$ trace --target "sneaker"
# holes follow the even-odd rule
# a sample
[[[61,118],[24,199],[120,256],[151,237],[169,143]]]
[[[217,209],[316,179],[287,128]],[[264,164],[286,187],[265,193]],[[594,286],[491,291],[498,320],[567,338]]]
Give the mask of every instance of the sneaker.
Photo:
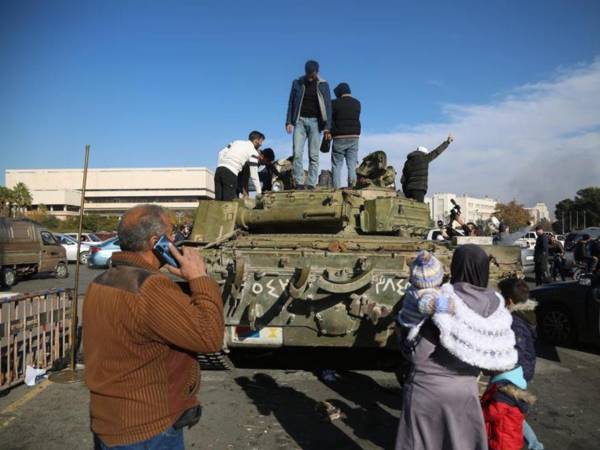
[[[315,190],[315,186],[307,185],[306,184],[306,189],[309,190]]]
[[[295,189],[298,190],[305,190],[305,185],[299,184],[298,186],[297,184]]]

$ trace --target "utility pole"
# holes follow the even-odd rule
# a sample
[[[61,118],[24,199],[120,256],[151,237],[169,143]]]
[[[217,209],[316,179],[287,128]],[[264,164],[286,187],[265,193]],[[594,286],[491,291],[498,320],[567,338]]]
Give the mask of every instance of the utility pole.
[[[569,211],[569,218],[570,222],[569,229],[570,233],[573,229],[572,228],[572,213],[573,212]]]

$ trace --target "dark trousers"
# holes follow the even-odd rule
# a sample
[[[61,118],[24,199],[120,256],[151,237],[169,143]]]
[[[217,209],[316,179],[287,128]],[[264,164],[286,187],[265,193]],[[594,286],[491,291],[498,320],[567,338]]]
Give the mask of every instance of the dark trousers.
[[[224,167],[217,167],[214,178],[215,190],[215,200],[229,201],[237,198],[236,190],[237,186],[237,175],[230,170]]]
[[[426,192],[425,190],[407,190],[405,193],[406,197],[409,198],[413,199],[419,202],[423,203]]]
[[[548,264],[546,259],[542,259],[541,261],[536,261],[534,266],[535,270],[535,276],[536,286],[543,285],[546,281],[547,283]]]

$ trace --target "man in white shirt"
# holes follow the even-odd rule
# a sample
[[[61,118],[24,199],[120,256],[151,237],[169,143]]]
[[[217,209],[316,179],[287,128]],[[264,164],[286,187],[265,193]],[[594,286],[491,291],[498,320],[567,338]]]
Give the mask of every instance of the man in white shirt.
[[[257,195],[261,195],[261,187],[258,175],[258,166],[267,162],[267,157],[258,150],[266,137],[258,131],[252,131],[249,135],[248,140],[240,140],[234,141],[219,152],[218,165],[216,170],[214,179],[215,185],[215,199],[225,201],[233,200],[236,198],[237,178],[245,164],[248,163],[250,170],[250,175]]]

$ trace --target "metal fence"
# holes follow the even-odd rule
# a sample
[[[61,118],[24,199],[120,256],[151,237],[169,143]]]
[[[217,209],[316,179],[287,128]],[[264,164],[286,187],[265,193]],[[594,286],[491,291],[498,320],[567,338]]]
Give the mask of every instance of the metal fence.
[[[24,381],[26,366],[30,365],[39,368],[48,369],[60,364],[68,359],[71,343],[71,326],[73,289],[53,289],[44,291],[22,294],[10,297],[0,298],[0,392]]]

